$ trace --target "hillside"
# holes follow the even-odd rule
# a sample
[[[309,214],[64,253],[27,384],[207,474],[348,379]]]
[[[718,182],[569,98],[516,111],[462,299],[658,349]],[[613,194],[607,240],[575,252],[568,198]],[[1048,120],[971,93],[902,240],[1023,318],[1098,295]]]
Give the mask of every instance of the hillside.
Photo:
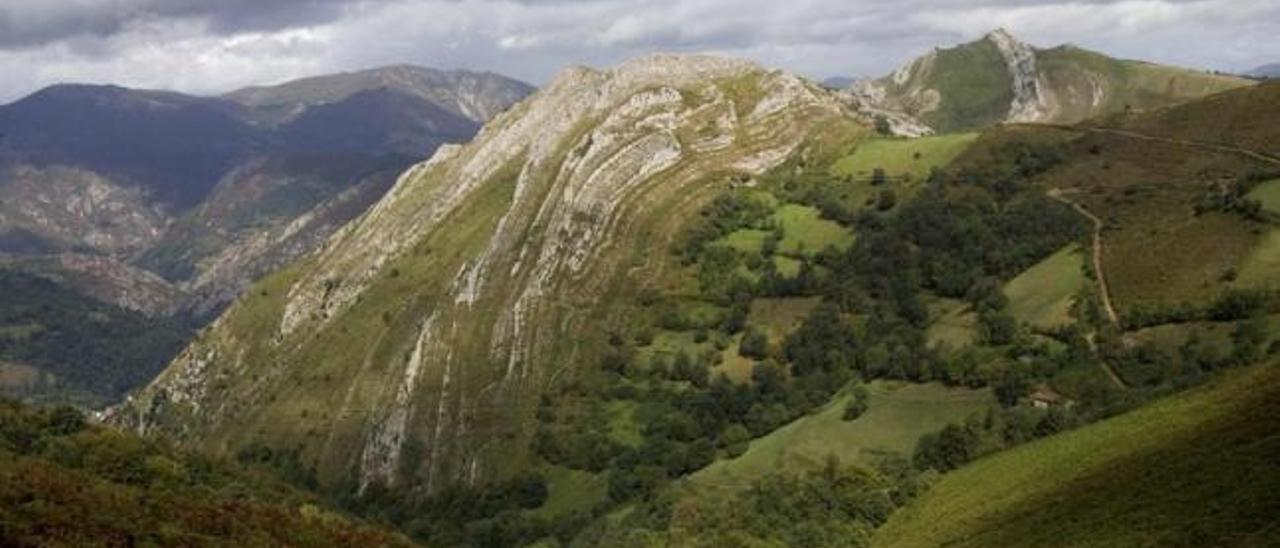
[[[852,96],[868,107],[905,114],[941,133],[987,127],[1000,122],[1030,122],[1073,123],[1108,113],[1156,108],[1250,84],[1248,80],[1171,67],[1117,59],[1069,45],[1042,50],[1022,42],[1004,30],[998,30],[977,41],[948,48],[939,48],[880,79],[859,81],[848,88]]]
[[[325,507],[313,496],[297,491],[261,472],[183,452],[129,434],[86,424],[79,414],[67,407],[37,410],[0,400],[0,537],[6,546],[124,546],[128,545],[199,546],[412,546],[404,537],[363,524]]]
[[[1280,446],[1280,368],[1274,363],[1231,372],[1191,391],[1108,420],[981,459],[942,478],[919,499],[897,513],[874,535],[874,546],[1140,546],[1270,546],[1280,541],[1273,517],[1280,512],[1280,498],[1274,488],[1280,480],[1280,463],[1274,457]]]
[[[276,125],[256,124],[259,103],[108,86],[59,85],[0,108],[0,259],[8,267],[45,278],[83,297],[89,307],[94,300],[179,325],[200,324],[215,316],[251,282],[315,248],[333,232],[378,200],[404,169],[448,143],[467,142],[485,117],[505,109],[528,93],[529,87],[496,75],[449,74],[408,80],[415,86],[369,87],[365,76],[338,75],[322,78],[324,94],[309,85],[262,89],[248,95],[265,101],[286,91],[305,98],[289,121]],[[94,398],[115,397],[125,387],[104,385]],[[155,357],[139,355],[134,361],[149,374]],[[98,341],[121,349],[137,347],[128,340]],[[120,378],[146,380],[134,371],[120,371]],[[49,312],[61,318],[75,313],[74,308]],[[39,367],[60,365],[36,358]],[[116,360],[113,367],[127,367],[127,361]]]
[[[1265,199],[1268,180],[1280,177],[1276,103],[1280,100],[1280,85],[1265,83],[1147,112],[1099,118],[1077,127],[1009,126],[987,132],[957,162],[966,165],[984,165],[988,151],[1035,142],[1053,143],[1062,161],[1036,178],[1039,185],[1098,217],[1103,223],[1101,235],[1101,262],[1115,309],[1131,327],[1151,322],[1161,323],[1202,310],[1229,289],[1273,289],[1279,274],[1270,260],[1275,222],[1255,196]]]
[[[338,233],[320,253],[269,277],[229,311],[128,408],[124,419],[146,431],[171,434],[187,443],[223,451],[259,440],[299,447],[327,484],[421,486],[433,493],[452,483],[497,481],[526,463],[538,397],[554,383],[570,381],[608,349],[610,325],[622,330],[639,309],[636,296],[645,285],[655,290],[682,278],[681,265],[666,251],[683,227],[670,220],[690,217],[714,196],[806,152],[828,135],[859,134],[864,126],[833,95],[792,76],[724,58],[652,56],[608,70],[570,69],[529,101],[496,119],[467,147],[442,149],[431,161],[413,167],[367,215]]]

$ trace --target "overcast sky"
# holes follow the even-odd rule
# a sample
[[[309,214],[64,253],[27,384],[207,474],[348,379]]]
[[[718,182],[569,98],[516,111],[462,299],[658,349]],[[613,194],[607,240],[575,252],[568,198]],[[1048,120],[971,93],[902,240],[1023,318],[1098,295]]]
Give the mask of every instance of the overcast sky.
[[[971,40],[1000,25],[1034,45],[1049,46],[1069,42],[1118,56],[1222,70],[1244,70],[1280,60],[1280,0],[651,0],[121,0],[0,0],[0,102],[11,100],[51,83],[91,82],[208,93],[322,73],[398,63],[490,70],[542,85],[567,64],[605,66],[636,55],[657,51],[709,51],[741,56],[817,78],[839,75],[880,75],[933,47]]]

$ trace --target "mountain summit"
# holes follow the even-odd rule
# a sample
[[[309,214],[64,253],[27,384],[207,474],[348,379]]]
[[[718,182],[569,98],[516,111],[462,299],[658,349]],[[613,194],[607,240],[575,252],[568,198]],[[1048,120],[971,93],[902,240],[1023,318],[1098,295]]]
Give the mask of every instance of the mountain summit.
[[[974,129],[1002,122],[1074,123],[1098,115],[1133,109],[1143,110],[1160,107],[1250,84],[1246,79],[1133,61],[1120,60],[1070,45],[1041,50],[1022,41],[1004,29],[997,29],[976,41],[949,48],[936,49],[882,78],[859,81],[849,88],[850,93],[869,108],[906,114],[939,132]]]

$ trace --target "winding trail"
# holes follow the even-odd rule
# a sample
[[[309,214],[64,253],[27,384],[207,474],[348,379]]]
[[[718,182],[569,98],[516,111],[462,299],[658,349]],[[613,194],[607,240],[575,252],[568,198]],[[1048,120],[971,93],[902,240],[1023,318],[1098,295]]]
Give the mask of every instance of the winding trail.
[[[1112,303],[1103,265],[1103,250],[1102,233],[1105,223],[1098,217],[1078,203],[1064,196],[1060,189],[1055,188],[1048,191],[1047,195],[1053,199],[1070,206],[1093,223],[1092,246],[1092,259],[1095,275],[1099,288],[1100,298],[1109,321],[1115,326],[1120,327],[1118,315]],[[1127,388],[1127,385],[1110,364],[1103,360],[1098,361],[1107,375],[1115,385],[1121,388]],[[1093,340],[1090,336],[1089,342],[1092,348]]]

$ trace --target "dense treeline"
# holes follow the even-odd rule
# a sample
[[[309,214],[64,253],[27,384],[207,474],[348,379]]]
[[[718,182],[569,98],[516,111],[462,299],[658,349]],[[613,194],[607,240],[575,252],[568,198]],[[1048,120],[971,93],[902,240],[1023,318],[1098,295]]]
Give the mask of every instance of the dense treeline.
[[[28,364],[53,375],[58,386],[43,387],[65,394],[77,394],[76,399],[83,403],[95,405],[110,401],[153,378],[191,336],[191,329],[180,319],[151,319],[137,313],[99,302],[69,291],[45,279],[19,272],[0,270],[0,341],[0,360]],[[38,394],[42,387],[36,385],[30,389]]]
[[[402,537],[353,522],[342,515],[324,509],[314,497],[291,489],[268,474],[245,470],[224,462],[174,450],[160,442],[86,424],[83,415],[69,407],[35,410],[12,402],[0,401],[0,540],[7,546],[410,546]]]

